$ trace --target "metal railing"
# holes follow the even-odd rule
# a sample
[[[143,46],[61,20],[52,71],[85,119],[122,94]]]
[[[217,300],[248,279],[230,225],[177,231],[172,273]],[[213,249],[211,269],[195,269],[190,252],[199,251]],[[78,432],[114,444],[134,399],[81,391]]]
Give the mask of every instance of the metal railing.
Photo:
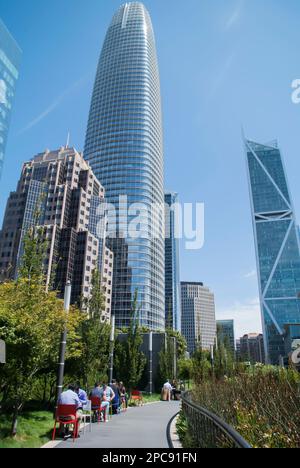
[[[217,416],[193,402],[191,396],[191,392],[185,392],[182,397],[182,410],[187,420],[190,434],[197,448],[251,448],[251,446],[230,426]]]

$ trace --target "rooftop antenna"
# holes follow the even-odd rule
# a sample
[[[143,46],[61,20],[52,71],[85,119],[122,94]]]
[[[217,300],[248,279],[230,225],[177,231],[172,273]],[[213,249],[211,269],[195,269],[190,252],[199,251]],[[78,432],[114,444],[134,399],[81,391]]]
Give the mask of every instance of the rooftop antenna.
[[[241,128],[242,138],[245,143],[246,139],[244,126],[242,123]]]
[[[67,148],[69,148],[70,140],[70,132],[69,130],[67,137],[66,149]]]

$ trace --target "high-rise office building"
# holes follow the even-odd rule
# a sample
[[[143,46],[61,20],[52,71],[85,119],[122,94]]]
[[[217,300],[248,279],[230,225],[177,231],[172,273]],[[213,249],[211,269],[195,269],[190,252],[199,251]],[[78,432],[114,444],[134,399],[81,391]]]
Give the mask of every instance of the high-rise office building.
[[[235,353],[235,339],[234,324],[234,320],[218,320],[217,323],[217,337],[219,342],[220,342],[230,349],[233,354]]]
[[[56,151],[47,151],[37,155],[30,161],[24,164],[16,192],[11,193],[8,201],[2,230],[0,234],[0,281],[16,278],[22,261],[24,238],[30,228],[36,227],[47,242],[47,249],[44,261],[46,284],[63,293],[66,282],[71,280],[72,288],[72,303],[84,303],[83,299],[88,298],[91,292],[91,283],[93,271],[98,267],[102,276],[102,286],[105,297],[105,310],[103,310],[103,319],[109,321],[111,310],[113,272],[113,255],[105,245],[105,225],[101,221],[101,215],[91,210],[98,200],[98,206],[104,202],[104,189],[80,154],[73,148],[63,147]],[[92,222],[91,211],[94,216]]]
[[[294,211],[282,158],[276,142],[265,145],[245,140],[252,212],[260,292],[260,298],[265,344],[266,361],[277,365],[286,354],[285,345],[285,329],[291,325],[300,322],[300,255],[298,230],[296,225]]]
[[[7,140],[12,108],[15,94],[16,83],[19,76],[19,68],[21,56],[21,51],[15,40],[7,29],[3,22],[0,20],[0,179],[1,179],[4,157]]]
[[[239,354],[239,358],[243,361],[251,362],[252,364],[261,363],[265,363],[264,340],[262,334],[249,333],[240,338]]]
[[[166,193],[165,196],[166,216],[165,229],[165,305],[166,323],[175,330],[181,331],[181,310],[180,287],[179,254],[179,240],[176,236],[176,211],[173,209],[178,202],[178,195],[175,193]]]
[[[237,361],[241,361],[241,340],[239,339],[237,339],[235,344],[236,348],[236,359]]]
[[[153,204],[159,204],[163,208],[164,202],[163,145],[160,82],[154,34],[150,17],[144,5],[138,2],[123,4],[113,17],[106,36],[99,62],[90,110],[85,146],[84,157],[90,164],[95,174],[105,187],[107,202],[114,205],[116,210],[116,223],[108,216],[110,239],[108,243],[115,255],[114,268],[114,279],[112,312],[116,315],[117,327],[128,326],[130,318],[134,293],[138,289],[138,301],[141,306],[140,323],[154,330],[163,330],[165,326],[164,271],[164,218],[156,215],[152,222],[149,215]],[[128,235],[128,224],[135,220],[137,215],[136,210],[140,211],[142,220],[138,237]],[[119,205],[120,196],[127,197],[127,203],[123,200]],[[135,209],[129,212],[127,208],[134,205]],[[117,236],[111,236],[115,229]]]
[[[216,337],[216,328],[215,307],[214,294],[206,287],[202,283],[194,282],[181,282],[181,294],[182,326],[182,335],[186,338],[187,344],[188,352],[192,354],[196,351],[197,347],[201,346],[205,350],[210,350],[215,343]]]

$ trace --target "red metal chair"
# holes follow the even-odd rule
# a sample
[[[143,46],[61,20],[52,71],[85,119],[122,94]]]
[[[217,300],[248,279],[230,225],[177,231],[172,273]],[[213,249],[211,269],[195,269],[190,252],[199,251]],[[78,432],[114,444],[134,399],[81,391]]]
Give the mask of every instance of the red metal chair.
[[[101,420],[101,413],[103,413],[104,421],[105,423],[106,421],[106,413],[105,409],[102,405],[101,399],[98,397],[92,397],[90,398],[91,402],[92,410],[97,416],[97,418],[98,424],[99,424]]]
[[[78,438],[79,420],[77,416],[77,406],[75,405],[58,405],[58,407],[56,413],[55,423],[54,427],[52,440],[54,441],[56,437],[56,427],[58,423],[61,426],[73,425],[73,442],[75,442],[75,438]]]
[[[143,406],[144,401],[143,400],[143,395],[141,391],[137,390],[132,390],[131,397],[130,401],[131,399],[132,403],[133,401],[137,401],[140,406]]]

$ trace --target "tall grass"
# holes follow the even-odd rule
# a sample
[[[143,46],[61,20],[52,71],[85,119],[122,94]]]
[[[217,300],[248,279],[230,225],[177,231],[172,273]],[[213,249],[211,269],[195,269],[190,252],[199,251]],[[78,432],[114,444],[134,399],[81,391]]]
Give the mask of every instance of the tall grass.
[[[296,371],[267,367],[258,367],[228,378],[217,380],[213,378],[198,383],[193,392],[193,399],[201,406],[206,408],[222,418],[226,422],[234,427],[254,448],[300,448],[300,376]]]

